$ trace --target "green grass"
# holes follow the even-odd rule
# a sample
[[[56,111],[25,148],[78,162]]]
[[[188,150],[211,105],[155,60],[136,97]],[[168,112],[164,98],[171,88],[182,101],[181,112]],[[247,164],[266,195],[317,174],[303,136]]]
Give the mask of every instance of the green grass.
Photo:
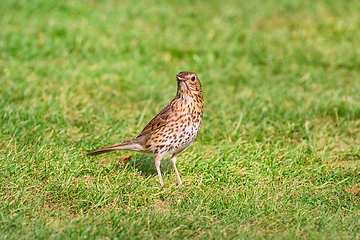
[[[360,185],[360,1],[294,1],[231,1],[107,1],[1,0],[0,6],[0,239],[125,239],[191,238],[208,239],[240,238],[245,239],[360,239],[360,233]],[[178,168],[186,187],[178,190],[175,174],[168,159],[162,161],[165,189],[160,188],[153,159],[135,152],[129,165],[118,166],[116,161],[129,152],[111,153],[91,158],[86,155],[87,151],[113,144],[135,137],[152,117],[174,98],[176,90],[175,75],[181,71],[195,71],[202,82],[205,101],[203,126],[192,147],[178,157]]]

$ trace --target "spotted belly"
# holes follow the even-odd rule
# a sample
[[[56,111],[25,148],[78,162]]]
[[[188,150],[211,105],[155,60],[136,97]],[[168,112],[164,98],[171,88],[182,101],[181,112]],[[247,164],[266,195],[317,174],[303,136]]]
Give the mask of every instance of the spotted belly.
[[[166,131],[162,130],[162,136],[160,136],[161,140],[159,139],[152,139],[147,143],[150,151],[157,155],[159,154],[164,155],[170,154],[179,153],[189,147],[192,143],[200,131],[201,123],[194,123],[187,126],[183,125],[176,128],[171,131]]]

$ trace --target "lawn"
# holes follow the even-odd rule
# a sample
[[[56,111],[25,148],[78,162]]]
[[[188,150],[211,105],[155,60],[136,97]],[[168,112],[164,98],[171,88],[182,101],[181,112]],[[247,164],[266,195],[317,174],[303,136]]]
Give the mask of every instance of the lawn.
[[[110,1],[1,0],[0,8],[0,239],[296,239],[360,239],[360,2],[355,0],[335,1],[329,0],[225,1]],[[169,158],[163,159],[162,168],[165,189],[160,187],[153,158],[134,152],[122,151],[91,157],[86,152],[136,137],[147,123],[176,96],[176,74],[182,71],[195,71],[202,82],[205,102],[202,128],[194,144],[178,157],[177,165],[185,187],[179,188]],[[119,158],[132,153],[132,160],[127,164],[118,164]]]

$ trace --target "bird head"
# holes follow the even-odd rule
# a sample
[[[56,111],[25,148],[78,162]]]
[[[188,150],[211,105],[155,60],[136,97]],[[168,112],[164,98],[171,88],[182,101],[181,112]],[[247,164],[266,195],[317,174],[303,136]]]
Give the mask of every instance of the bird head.
[[[196,74],[192,72],[180,72],[180,73],[176,75],[176,76],[178,83],[178,94],[186,94],[193,95],[190,93],[202,93],[202,87],[200,82]]]

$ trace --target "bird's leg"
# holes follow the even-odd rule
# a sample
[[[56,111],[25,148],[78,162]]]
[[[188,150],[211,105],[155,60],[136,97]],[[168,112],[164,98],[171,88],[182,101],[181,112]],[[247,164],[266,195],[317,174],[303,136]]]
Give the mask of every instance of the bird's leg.
[[[171,161],[173,166],[175,170],[176,175],[179,182],[179,186],[181,187],[183,186],[180,176],[176,167],[177,154],[175,155],[174,153],[172,157],[171,156]]]
[[[155,160],[155,164],[158,174],[161,186],[165,185],[163,183],[161,172],[160,169],[160,165],[162,157],[161,155],[158,155]]]

